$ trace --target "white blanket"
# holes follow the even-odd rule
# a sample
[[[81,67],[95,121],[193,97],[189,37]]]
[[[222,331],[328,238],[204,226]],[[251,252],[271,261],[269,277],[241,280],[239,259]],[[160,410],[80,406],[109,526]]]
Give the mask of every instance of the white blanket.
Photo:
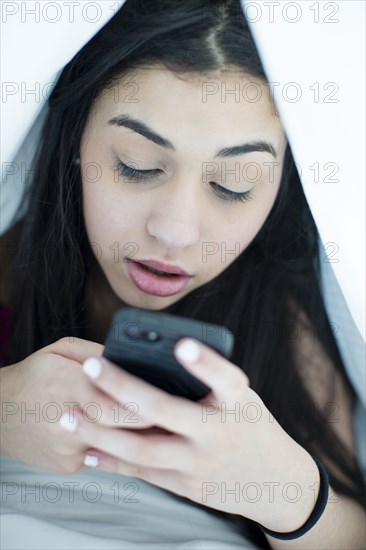
[[[28,550],[101,549],[137,550],[142,548],[158,550],[169,549],[240,550],[258,548],[245,537],[244,527],[239,524],[237,516],[221,515],[212,509],[200,506],[139,479],[90,469],[74,475],[64,475],[26,465],[2,454],[0,458],[1,476],[1,533],[0,546],[2,550]]]

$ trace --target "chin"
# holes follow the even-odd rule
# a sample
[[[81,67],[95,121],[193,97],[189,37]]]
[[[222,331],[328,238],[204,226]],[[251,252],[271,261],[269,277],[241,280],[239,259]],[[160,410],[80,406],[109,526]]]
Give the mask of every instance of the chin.
[[[147,295],[142,296],[135,300],[129,300],[129,307],[138,307],[152,310],[157,311],[162,310],[172,305],[182,297],[176,295],[169,297],[162,297],[145,294]]]

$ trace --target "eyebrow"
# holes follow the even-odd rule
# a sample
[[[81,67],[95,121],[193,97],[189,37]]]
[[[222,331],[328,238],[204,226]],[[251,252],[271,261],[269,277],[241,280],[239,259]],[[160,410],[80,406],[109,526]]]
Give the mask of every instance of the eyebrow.
[[[125,127],[141,135],[156,144],[164,148],[175,152],[175,149],[172,143],[155,132],[144,123],[126,114],[114,117],[108,121],[108,124],[120,127]],[[252,141],[244,144],[221,149],[215,154],[213,158],[220,157],[231,157],[253,152],[267,152],[276,158],[277,157],[277,153],[273,145],[265,141]]]

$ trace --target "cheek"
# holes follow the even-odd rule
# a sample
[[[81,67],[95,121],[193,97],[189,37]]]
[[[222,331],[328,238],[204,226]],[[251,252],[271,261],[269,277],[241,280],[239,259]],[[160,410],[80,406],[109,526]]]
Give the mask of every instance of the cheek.
[[[247,203],[242,205],[238,205],[238,209],[234,216],[233,212],[227,216],[220,227],[216,225],[216,242],[218,246],[212,246],[212,250],[216,250],[215,266],[219,272],[234,261],[254,239],[266,221],[277,196],[279,185],[278,183],[266,183],[262,188],[258,189],[256,194],[252,200]],[[266,188],[265,185],[272,187]]]
[[[83,184],[83,208],[86,230],[89,240],[92,245],[94,252],[98,252],[98,259],[102,265],[114,254],[111,250],[115,242],[124,238],[123,224],[127,226],[129,221],[120,210],[118,203],[102,185],[96,184],[92,184],[88,182],[87,185]],[[118,229],[116,235],[116,227]]]
[[[115,262],[117,257],[123,256],[139,248],[148,213],[148,206],[134,197],[127,197],[105,185],[88,183],[83,182],[83,209],[86,229],[89,240],[93,246],[94,252],[98,251],[98,259],[103,266]]]
[[[271,182],[269,178],[264,180],[259,187],[251,205],[253,210],[250,214],[251,225],[252,229],[256,233],[259,231],[265,222],[276,200],[279,191],[280,183],[280,177],[278,176]]]
[[[83,209],[85,222],[87,231],[90,241],[98,242],[103,235],[108,231],[109,223],[108,224],[110,209],[114,205],[109,202],[106,192],[103,193],[101,187],[97,184],[87,183],[83,182]]]

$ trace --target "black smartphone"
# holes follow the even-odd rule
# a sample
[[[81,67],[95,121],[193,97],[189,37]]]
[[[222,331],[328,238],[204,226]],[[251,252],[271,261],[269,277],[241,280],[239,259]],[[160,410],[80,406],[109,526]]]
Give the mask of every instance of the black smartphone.
[[[231,331],[225,327],[218,325],[142,308],[127,307],[119,310],[114,315],[105,343],[103,356],[132,374],[171,394],[179,396],[195,401],[204,397],[210,392],[210,388],[192,375],[175,359],[173,351],[176,342],[184,337],[191,337],[200,341],[209,346],[226,358],[230,358],[234,343],[234,337]]]

